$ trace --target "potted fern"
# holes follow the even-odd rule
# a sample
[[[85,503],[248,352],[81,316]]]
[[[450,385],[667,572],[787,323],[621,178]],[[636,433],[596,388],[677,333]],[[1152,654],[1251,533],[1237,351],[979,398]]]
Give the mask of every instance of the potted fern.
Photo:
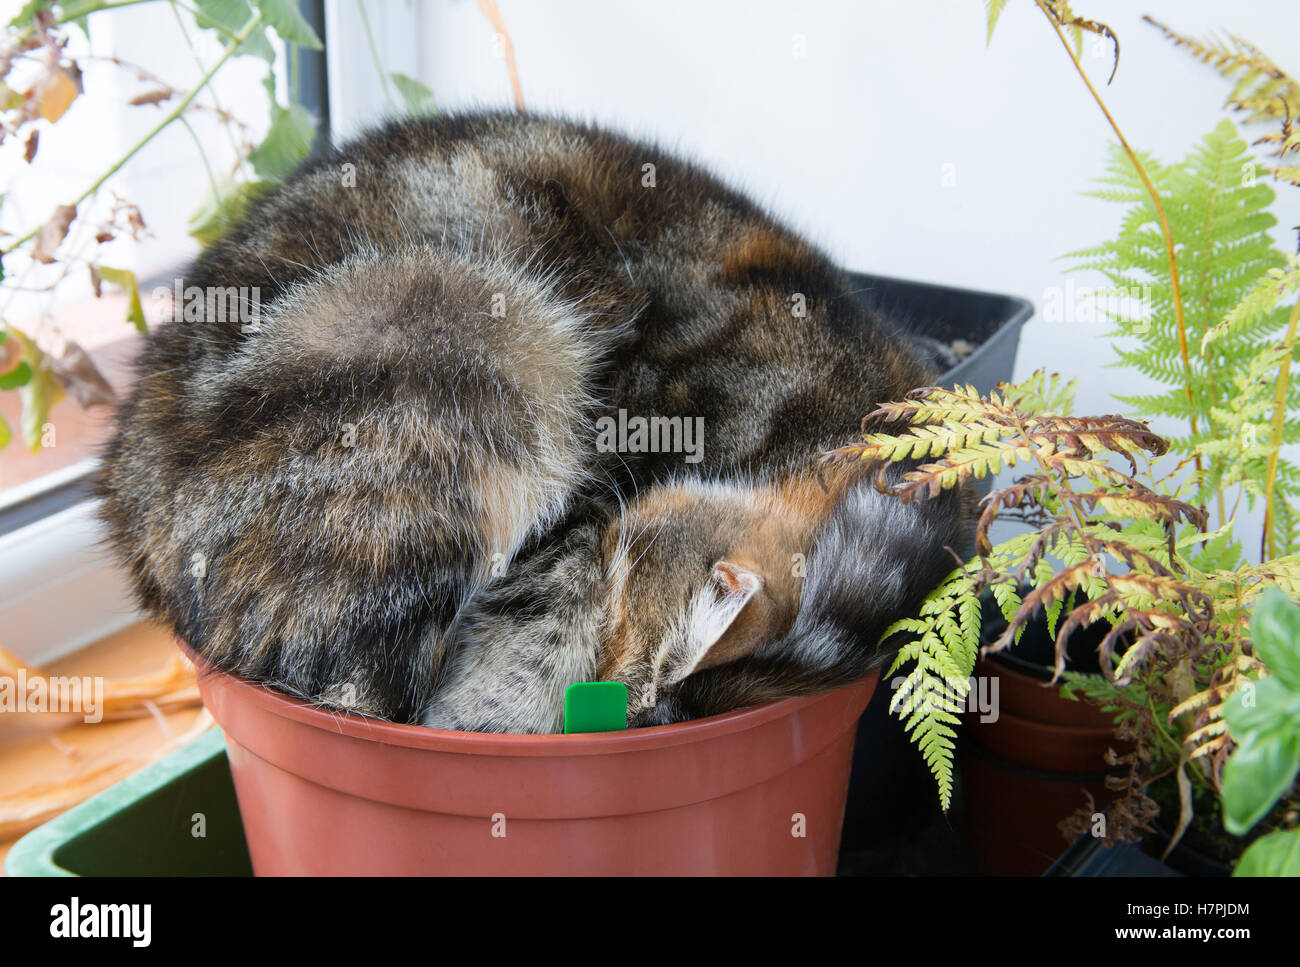
[[[1128,415],[1078,416],[1071,414],[1069,384],[1043,374],[984,396],[969,387],[924,390],[873,413],[878,430],[831,458],[873,461],[928,459],[891,491],[905,501],[1015,469],[983,502],[974,555],[931,594],[919,614],[893,626],[905,641],[893,670],[908,670],[892,702],[933,771],[945,808],[951,798],[959,716],[981,648],[980,593],[991,597],[1006,625],[984,651],[997,652],[1012,645],[1035,616],[1043,615],[1055,639],[1054,682],[1067,698],[1089,701],[1114,719],[1115,740],[1106,754],[1115,801],[1105,810],[1084,800],[1062,826],[1069,837],[1086,831],[1107,843],[1153,836],[1158,816],[1165,824],[1164,855],[1191,834],[1206,831],[1238,873],[1300,873],[1300,811],[1296,633],[1300,622],[1288,600],[1300,596],[1300,529],[1295,505],[1300,477],[1281,449],[1300,438],[1299,395],[1290,378],[1300,312],[1300,261],[1280,251],[1269,236],[1275,192],[1263,179],[1298,185],[1300,86],[1249,43],[1203,44],[1155,25],[1236,83],[1228,104],[1253,121],[1276,125],[1258,141],[1273,153],[1268,163],[1256,163],[1230,121],[1218,124],[1180,164],[1163,164],[1131,147],[1081,66],[1077,47],[1088,32],[1117,42],[1110,27],[1076,15],[1065,2],[1033,0],[1094,98],[1118,142],[1098,195],[1127,207],[1116,239],[1069,255],[1076,270],[1102,273],[1114,293],[1142,291],[1144,299],[1111,301],[1117,365],[1142,373],[1160,388],[1150,395],[1119,397]],[[1099,675],[1084,676],[1066,666],[1067,645],[1074,631],[1096,628]],[[1025,524],[1024,532],[996,543],[990,533],[996,521]],[[990,36],[1007,3],[990,0]],[[1170,430],[1155,434],[1147,420],[1160,419]],[[1250,528],[1250,510],[1262,511],[1262,525]]]

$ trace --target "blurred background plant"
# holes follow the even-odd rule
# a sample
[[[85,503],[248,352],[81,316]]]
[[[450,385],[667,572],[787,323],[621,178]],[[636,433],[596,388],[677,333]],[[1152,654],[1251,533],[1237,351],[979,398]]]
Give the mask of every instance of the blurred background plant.
[[[135,109],[160,113],[158,121],[92,179],[81,193],[56,207],[38,224],[11,225],[0,207],[0,392],[21,394],[20,432],[0,416],[0,449],[18,437],[33,453],[50,444],[49,409],[67,393],[84,407],[113,402],[116,393],[87,351],[46,324],[46,313],[23,323],[9,317],[15,294],[46,294],[51,306],[71,278],[88,279],[97,298],[110,286],[125,293],[125,321],[142,333],[147,330],[145,303],[135,271],[112,262],[104,250],[119,240],[139,241],[149,236],[148,200],[124,198],[109,186],[112,178],[132,163],[173,124],[187,130],[205,169],[207,188],[189,218],[188,233],[204,246],[220,236],[251,202],[288,177],[318,142],[318,119],[299,101],[298,62],[301,50],[320,51],[323,43],[293,0],[155,0],[170,11],[198,69],[198,81],[187,87],[169,82],[153,65],[93,54],[87,40],[95,22],[146,0],[29,0],[5,28],[0,47],[0,144],[20,144],[25,163],[38,171],[44,161],[40,142],[86,92],[89,62],[109,64],[138,82],[126,104]],[[215,82],[235,61],[261,63],[267,115],[259,119],[227,108],[215,92]],[[417,79],[384,70],[372,45],[375,67],[386,90],[396,90],[401,103],[389,102],[393,113],[432,111],[432,93]],[[199,117],[215,122],[229,147],[229,164],[220,165],[192,122]],[[365,4],[357,0],[357,8],[368,33]]]
[[[102,198],[104,185],[173,123],[188,128],[207,172],[209,193],[191,218],[190,232],[201,241],[212,238],[258,194],[283,178],[309,153],[315,136],[316,120],[294,100],[292,69],[287,104],[276,97],[276,57],[296,58],[299,47],[320,49],[320,40],[290,0],[197,0],[194,6],[168,2],[178,21],[202,72],[199,82],[188,90],[174,86],[147,66],[109,57],[113,65],[142,81],[146,88],[129,99],[130,106],[162,112],[160,119],[77,196],[56,207],[41,224],[5,230],[0,255],[4,275],[0,295],[0,389],[22,394],[21,436],[29,450],[40,449],[51,405],[66,392],[86,406],[113,401],[113,390],[90,357],[77,343],[22,329],[4,315],[8,298],[16,291],[54,293],[74,274],[87,273],[97,296],[106,283],[126,292],[126,321],[143,333],[147,326],[135,272],[102,262],[101,248],[118,239],[140,240],[149,230],[140,203],[114,194]],[[21,142],[27,164],[39,166],[41,133],[59,122],[85,90],[86,74],[79,59],[68,52],[72,33],[88,34],[90,20],[132,4],[118,0],[75,0],[64,5],[32,0],[6,25],[0,58],[0,106],[4,107],[0,140]],[[254,142],[249,124],[226,109],[210,92],[213,81],[232,59],[250,56],[264,61],[270,119],[265,136]],[[236,161],[229,170],[214,170],[203,142],[195,134],[189,120],[200,113],[215,117],[230,141]],[[221,54],[206,65],[191,38],[203,32],[220,38]],[[0,446],[8,443],[14,433],[0,421]]]

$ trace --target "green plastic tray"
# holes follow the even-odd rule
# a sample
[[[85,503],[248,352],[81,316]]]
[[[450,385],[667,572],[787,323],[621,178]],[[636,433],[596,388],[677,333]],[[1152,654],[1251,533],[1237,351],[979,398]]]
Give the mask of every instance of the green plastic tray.
[[[215,728],[162,759],[27,834],[13,846],[5,860],[5,874],[13,876],[248,876],[252,871],[221,732]],[[195,835],[201,821],[203,836]]]

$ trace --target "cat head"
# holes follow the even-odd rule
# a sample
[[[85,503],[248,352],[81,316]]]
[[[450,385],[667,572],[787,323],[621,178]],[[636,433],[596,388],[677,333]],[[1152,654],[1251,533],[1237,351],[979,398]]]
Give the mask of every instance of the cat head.
[[[622,681],[629,689],[629,726],[657,724],[674,720],[673,697],[691,676],[738,662],[786,633],[798,612],[803,561],[821,508],[818,500],[790,500],[788,494],[738,483],[692,481],[658,486],[625,508],[605,532],[602,547],[607,594],[597,675],[600,680]]]

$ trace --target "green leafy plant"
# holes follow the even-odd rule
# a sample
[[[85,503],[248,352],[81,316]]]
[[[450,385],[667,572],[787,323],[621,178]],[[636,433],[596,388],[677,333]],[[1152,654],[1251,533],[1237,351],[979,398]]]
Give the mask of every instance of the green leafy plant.
[[[1177,327],[1172,277],[1165,264],[1164,243],[1151,199],[1122,149],[1114,148],[1108,172],[1094,196],[1128,205],[1117,238],[1070,255],[1075,269],[1099,271],[1112,285],[1101,293],[1112,297],[1116,366],[1138,371],[1165,388],[1154,394],[1117,396],[1136,416],[1172,418],[1185,426],[1187,432],[1169,437],[1174,452],[1201,460],[1193,501],[1215,506],[1219,525],[1226,524],[1238,502],[1264,498],[1270,462],[1274,377],[1281,363],[1280,350],[1271,347],[1269,337],[1285,328],[1288,313],[1279,300],[1300,285],[1300,264],[1277,250],[1267,232],[1277,223],[1270,211],[1275,192],[1255,178],[1256,164],[1230,122],[1224,120],[1180,164],[1164,165],[1146,156],[1142,162],[1162,200],[1172,238],[1177,239],[1182,328]],[[1295,518],[1289,502],[1295,495],[1296,471],[1283,460],[1273,470],[1280,478],[1274,501],[1286,521]],[[1284,413],[1294,413],[1300,402],[1300,386],[1288,390]],[[1300,441],[1300,424],[1289,420],[1281,443]]]
[[[1265,593],[1252,616],[1253,649],[1273,675],[1241,684],[1223,710],[1231,736],[1237,744],[1224,769],[1222,780],[1224,826],[1233,834],[1245,834],[1268,815],[1293,786],[1300,769],[1300,607],[1279,592]],[[1300,876],[1300,827],[1272,832],[1253,843],[1243,855],[1236,871],[1238,875],[1279,875]]]
[[[1230,122],[1219,124],[1181,164],[1166,165],[1132,148],[1080,63],[1084,34],[1108,38],[1118,67],[1119,41],[1109,26],[1076,15],[1065,2],[1034,0],[1118,142],[1096,196],[1127,206],[1116,239],[1068,255],[1077,270],[1097,271],[1110,285],[1104,294],[1138,296],[1111,302],[1118,366],[1141,372],[1161,387],[1157,393],[1120,397],[1133,416],[1072,416],[1069,385],[1043,374],[983,396],[970,387],[928,388],[870,414],[874,431],[829,458],[866,461],[925,460],[887,490],[906,502],[1015,469],[1016,475],[985,497],[975,536],[977,553],[929,595],[920,612],[887,630],[904,643],[894,670],[910,669],[892,705],[928,761],[947,809],[958,720],[954,703],[926,696],[963,697],[979,648],[978,595],[991,595],[1008,624],[988,651],[1009,647],[1030,619],[1042,612],[1056,641],[1056,673],[1066,695],[1096,703],[1114,716],[1116,735],[1131,752],[1113,755],[1109,765],[1125,768],[1108,782],[1121,795],[1108,810],[1108,839],[1132,841],[1149,831],[1159,808],[1150,793],[1161,780],[1174,783],[1179,805],[1170,850],[1195,820],[1195,803],[1214,803],[1231,834],[1253,837],[1239,872],[1293,871],[1297,849],[1295,642],[1289,599],[1300,595],[1295,467],[1281,455],[1283,445],[1300,440],[1294,415],[1300,397],[1289,379],[1300,315],[1300,262],[1278,250],[1269,235],[1275,196]],[[1281,128],[1256,142],[1272,147],[1274,180],[1295,181],[1287,159],[1296,152],[1294,82],[1259,51],[1235,37],[1228,48],[1189,41],[1160,28],[1236,82],[1229,106]],[[1094,625],[1106,629],[1097,652],[1103,675],[1081,675],[1066,668],[1066,641],[1074,631]],[[1243,540],[1241,510],[1259,503],[1266,513],[1258,544]],[[995,544],[990,528],[998,520],[1019,523],[1026,531]],[[987,0],[989,39],[1008,3]],[[1153,433],[1143,417],[1159,418],[1178,428],[1166,438]],[[1062,824],[1067,835],[1078,835],[1092,808]]]

